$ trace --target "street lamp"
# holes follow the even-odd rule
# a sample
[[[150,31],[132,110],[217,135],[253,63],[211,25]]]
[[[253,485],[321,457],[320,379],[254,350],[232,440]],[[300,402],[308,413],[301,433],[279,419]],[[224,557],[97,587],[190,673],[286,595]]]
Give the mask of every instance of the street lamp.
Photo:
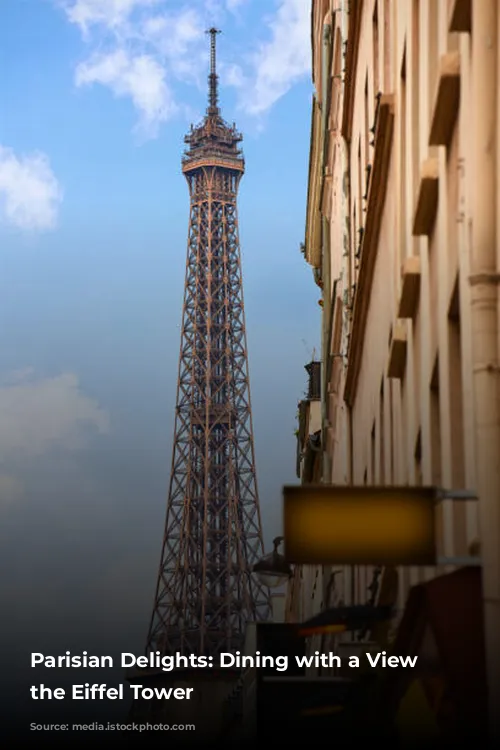
[[[265,556],[254,565],[252,570],[257,576],[262,584],[270,588],[276,588],[287,582],[293,575],[292,569],[283,556],[278,552],[278,548],[284,540],[284,537],[276,537],[273,541],[273,552]]]

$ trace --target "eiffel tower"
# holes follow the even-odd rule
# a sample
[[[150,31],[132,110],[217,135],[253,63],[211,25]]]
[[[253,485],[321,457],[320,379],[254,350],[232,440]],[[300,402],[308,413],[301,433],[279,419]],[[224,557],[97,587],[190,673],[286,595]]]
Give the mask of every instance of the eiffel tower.
[[[153,612],[147,643],[147,651],[211,656],[215,663],[219,653],[242,649],[246,623],[266,619],[270,616],[270,593],[252,576],[252,566],[263,554],[262,530],[256,477],[237,211],[237,191],[245,167],[240,145],[242,136],[222,119],[218,103],[218,77],[216,71],[216,28],[207,32],[210,36],[210,63],[208,107],[203,121],[185,136],[186,149],[181,166],[189,188],[190,212],[174,440],[166,523]]]

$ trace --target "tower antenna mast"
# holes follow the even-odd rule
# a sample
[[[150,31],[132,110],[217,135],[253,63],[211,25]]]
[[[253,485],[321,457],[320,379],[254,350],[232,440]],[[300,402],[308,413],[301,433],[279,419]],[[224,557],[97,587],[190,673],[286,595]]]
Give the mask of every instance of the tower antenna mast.
[[[216,115],[219,113],[218,102],[218,77],[216,71],[216,36],[222,32],[213,26],[205,32],[210,35],[210,71],[208,80],[209,86],[209,99],[208,114],[212,115]]]

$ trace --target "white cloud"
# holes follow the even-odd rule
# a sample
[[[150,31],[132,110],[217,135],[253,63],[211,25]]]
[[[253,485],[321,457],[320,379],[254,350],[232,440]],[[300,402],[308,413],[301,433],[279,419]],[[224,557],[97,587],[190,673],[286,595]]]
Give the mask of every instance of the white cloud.
[[[203,20],[199,12],[193,9],[183,9],[178,12],[167,12],[146,17],[140,25],[138,35],[145,47],[157,55],[167,73],[181,82],[196,83],[201,73],[206,73],[208,49],[206,45]]]
[[[0,220],[17,228],[25,230],[37,230],[41,231],[53,229],[57,223],[59,206],[62,200],[62,191],[49,163],[47,156],[41,153],[21,156],[16,155],[13,150],[0,145]]]
[[[223,28],[227,35],[231,36],[231,24],[236,24],[241,35],[243,17],[250,4],[247,0],[88,0],[53,0],[64,8],[68,20],[80,28],[90,51],[89,57],[77,67],[76,85],[96,83],[107,87],[117,96],[130,98],[139,116],[139,127],[143,136],[156,137],[160,125],[179,112],[186,112],[188,108],[178,95],[177,84],[194,84],[200,87],[205,86],[208,63],[208,47],[203,30],[214,24]],[[271,14],[265,17],[249,32],[245,30],[240,44],[236,45],[238,59],[226,60],[220,53],[218,62],[223,84],[233,87],[238,93],[240,108],[249,115],[260,117],[299,80],[308,73],[310,66],[310,4],[304,0],[267,0],[263,5]],[[270,40],[258,43],[263,32]]]
[[[177,13],[173,13],[149,16],[145,19],[142,25],[145,41],[152,43],[170,58],[187,55],[192,43],[201,40],[204,36],[204,30],[199,13],[192,9],[187,9]]]
[[[101,434],[109,431],[109,418],[106,412],[101,409],[97,403],[81,392],[77,376],[72,373],[64,373],[52,378],[38,379],[29,371],[14,374],[11,378],[0,385],[0,456],[4,462],[41,456],[53,448],[76,450],[82,446],[86,432],[89,428]]]
[[[156,5],[159,0],[63,0],[63,5],[69,21],[79,26],[86,35],[91,27],[97,25],[103,25],[112,29],[116,29],[126,23],[134,11]]]
[[[196,82],[199,69],[199,55],[193,53],[193,47],[200,46],[204,29],[199,12],[191,8],[174,11],[168,8],[164,11],[164,1],[158,0],[65,0],[64,7],[69,21],[80,26],[86,40],[94,50],[86,60],[77,66],[75,80],[77,86],[99,84],[110,89],[115,96],[130,98],[139,116],[136,129],[143,138],[157,137],[160,125],[173,117],[179,110],[172,93],[172,77]]]
[[[228,10],[228,11],[233,12],[240,9],[247,1],[248,0],[226,0],[225,4]]]
[[[261,45],[254,59],[255,72],[252,80],[247,80],[245,84],[246,91],[242,94],[242,108],[252,115],[261,115],[270,109],[295,83],[306,75],[310,69],[310,4],[302,0],[281,0],[277,13],[267,22],[271,32],[271,40]]]
[[[235,64],[226,65],[220,66],[220,76],[225,85],[240,88],[244,86],[246,82],[246,79],[242,69],[239,65]]]
[[[76,72],[76,84],[80,86],[98,83],[109,87],[116,97],[129,96],[140,115],[138,129],[145,137],[156,137],[160,123],[167,121],[176,110],[169,88],[165,80],[165,72],[161,65],[152,57],[145,55],[133,57],[122,49],[110,54],[95,57],[80,65]]]

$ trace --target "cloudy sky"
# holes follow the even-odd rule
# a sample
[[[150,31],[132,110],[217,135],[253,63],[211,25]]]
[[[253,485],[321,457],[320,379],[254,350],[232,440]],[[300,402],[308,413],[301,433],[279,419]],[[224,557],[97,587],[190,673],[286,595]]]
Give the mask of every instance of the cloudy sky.
[[[280,491],[282,483],[294,481],[296,403],[305,386],[304,366],[318,340],[318,294],[298,247],[303,239],[311,97],[308,0],[1,0],[0,13],[0,565],[7,626],[23,640],[28,632],[43,632],[54,616],[69,629],[91,609],[96,630],[105,621],[135,621],[139,639],[145,639],[158,565],[170,462],[189,197],[179,168],[184,134],[205,108],[208,43],[204,30],[214,23],[224,30],[217,44],[223,113],[243,131],[247,170],[240,192],[240,220],[258,475],[267,544],[280,529]]]

